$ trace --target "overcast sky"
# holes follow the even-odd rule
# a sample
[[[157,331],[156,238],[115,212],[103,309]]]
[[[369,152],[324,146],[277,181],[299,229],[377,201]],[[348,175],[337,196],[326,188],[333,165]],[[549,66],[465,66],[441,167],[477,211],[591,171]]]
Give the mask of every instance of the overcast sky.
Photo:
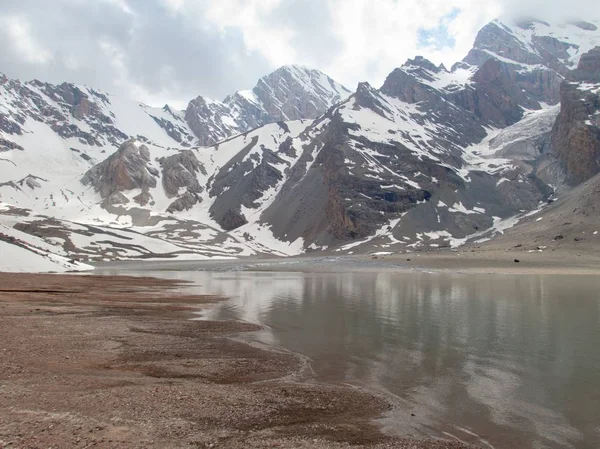
[[[359,81],[368,81],[378,88],[389,72],[410,57],[422,54],[437,63],[442,62],[449,66],[467,53],[479,29],[492,19],[510,13],[534,14],[550,20],[560,20],[568,15],[589,18],[600,16],[597,0],[243,0],[0,0],[0,72],[12,77],[30,80],[34,78],[55,83],[69,81],[89,85],[115,94],[126,95],[152,105],[170,104],[183,108],[192,97],[202,95],[219,100],[237,90],[253,87],[258,78],[285,64],[296,63],[320,69],[353,90]]]

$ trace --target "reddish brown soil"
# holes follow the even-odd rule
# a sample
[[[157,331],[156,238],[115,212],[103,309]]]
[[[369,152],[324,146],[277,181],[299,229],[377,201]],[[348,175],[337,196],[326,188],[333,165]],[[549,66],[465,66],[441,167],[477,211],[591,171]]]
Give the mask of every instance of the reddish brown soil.
[[[256,326],[247,323],[190,321],[190,312],[220,298],[183,296],[176,293],[174,282],[143,278],[12,274],[0,274],[0,448],[187,448],[216,447],[239,448],[310,448],[329,447],[462,448],[461,444],[436,441],[419,442],[393,439],[382,434],[372,421],[390,407],[385,400],[350,387],[315,384],[295,376],[303,366],[301,358],[286,353],[259,349],[229,338],[232,334],[257,330]]]

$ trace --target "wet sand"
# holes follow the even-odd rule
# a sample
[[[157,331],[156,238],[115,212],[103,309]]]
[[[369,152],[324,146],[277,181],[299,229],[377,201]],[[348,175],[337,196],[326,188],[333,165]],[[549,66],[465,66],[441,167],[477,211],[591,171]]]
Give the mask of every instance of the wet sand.
[[[384,399],[346,385],[326,385],[313,382],[307,374],[307,362],[294,354],[254,347],[231,338],[240,333],[258,330],[256,325],[237,322],[192,321],[188,319],[194,312],[221,298],[180,295],[175,290],[178,284],[169,281],[144,278],[55,275],[0,274],[0,448],[198,448],[207,447],[252,448],[272,447],[287,448],[353,447],[400,448],[462,448],[467,446],[458,442],[398,440],[385,436],[373,422],[392,407]]]

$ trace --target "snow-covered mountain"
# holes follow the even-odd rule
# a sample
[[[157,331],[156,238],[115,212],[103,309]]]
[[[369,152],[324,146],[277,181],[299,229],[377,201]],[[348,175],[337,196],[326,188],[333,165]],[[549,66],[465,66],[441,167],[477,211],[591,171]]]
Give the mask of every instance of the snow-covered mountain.
[[[351,92],[320,71],[296,65],[285,66],[262,78],[252,90],[240,91],[227,97],[223,102],[219,102],[199,97],[191,101],[185,113],[185,119],[199,140],[200,145],[210,145],[229,137],[269,123],[305,119],[315,119],[334,105],[347,98]]]
[[[407,250],[456,246],[468,241],[490,238],[546,204],[548,200],[600,172],[600,56],[598,24],[584,22],[556,25],[533,21],[524,22],[494,21],[481,30],[470,53],[450,70],[417,56],[393,71],[379,89],[362,82],[353,94],[320,72],[296,66],[286,66],[261,79],[252,91],[241,91],[220,102],[196,98],[185,111],[157,109],[124,102],[88,88],[1,79],[0,91],[0,200],[24,209],[61,235],[63,252],[84,259],[142,257],[234,257],[259,253],[291,255],[313,250],[353,252]],[[104,238],[84,251],[70,239],[74,226],[92,226]],[[109,231],[105,228],[131,228],[123,238],[123,230]]]

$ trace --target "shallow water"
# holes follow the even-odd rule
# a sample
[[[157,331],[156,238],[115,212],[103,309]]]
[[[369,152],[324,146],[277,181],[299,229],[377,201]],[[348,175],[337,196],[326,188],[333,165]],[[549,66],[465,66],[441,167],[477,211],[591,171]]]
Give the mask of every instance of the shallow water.
[[[196,271],[124,272],[120,274],[138,274],[195,281],[193,292],[228,296],[232,299],[216,305],[205,313],[204,318],[244,320],[264,324],[268,329],[248,337],[300,353],[312,359],[312,367],[318,380],[359,385],[384,394],[397,405],[382,422],[388,431],[404,436],[437,436],[478,443],[483,447],[508,448],[600,448],[600,279],[593,276],[504,275],[428,273],[300,273],[235,271],[217,272]],[[111,269],[103,268],[104,274],[116,274]]]

